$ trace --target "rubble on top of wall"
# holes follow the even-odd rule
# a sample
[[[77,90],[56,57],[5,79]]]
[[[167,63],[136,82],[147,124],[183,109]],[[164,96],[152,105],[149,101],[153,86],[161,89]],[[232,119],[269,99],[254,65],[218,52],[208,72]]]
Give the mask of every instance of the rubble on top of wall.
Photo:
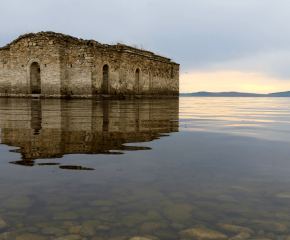
[[[100,48],[105,48],[109,50],[120,52],[135,54],[145,56],[152,59],[163,62],[177,64],[172,62],[170,58],[162,57],[164,56],[157,55],[152,52],[143,49],[139,49],[135,47],[128,46],[124,44],[118,43],[114,45],[102,44],[94,40],[85,40],[60,33],[56,33],[51,31],[46,32],[30,33],[21,35],[16,39],[10,43],[3,47],[0,47],[0,50],[8,50],[19,41],[23,39],[34,39],[34,41],[43,40],[52,40],[57,43],[64,45],[69,44],[67,43],[78,45],[85,45],[89,47]]]

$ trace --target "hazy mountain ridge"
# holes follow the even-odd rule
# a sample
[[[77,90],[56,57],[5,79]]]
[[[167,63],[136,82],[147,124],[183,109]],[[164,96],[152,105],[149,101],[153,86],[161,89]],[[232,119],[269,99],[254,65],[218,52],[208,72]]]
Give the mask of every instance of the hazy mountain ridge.
[[[200,91],[202,92],[184,93],[180,93],[179,96],[184,97],[290,97],[290,91],[280,92],[271,93],[267,94],[246,93],[242,92],[212,92]]]

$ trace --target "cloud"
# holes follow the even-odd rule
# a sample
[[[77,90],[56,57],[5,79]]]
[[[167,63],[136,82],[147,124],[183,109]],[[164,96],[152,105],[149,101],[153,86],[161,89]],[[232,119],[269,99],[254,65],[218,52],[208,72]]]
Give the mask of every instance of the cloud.
[[[289,60],[290,47],[289,16],[290,1],[284,0],[271,1],[267,0],[245,0],[241,1],[223,0],[216,1],[212,0],[182,0],[178,1],[168,0],[129,0],[125,1],[115,0],[100,1],[86,0],[82,1],[76,0],[44,0],[40,1],[32,0],[12,0],[1,3],[0,14],[0,47],[12,41],[21,34],[29,32],[48,31],[60,32],[84,39],[94,39],[100,42],[109,44],[121,41],[126,44],[142,44],[149,50],[171,58],[181,64],[181,72],[214,72],[219,71],[258,72],[272,78],[288,80],[290,76],[287,66]]]
[[[200,67],[199,71],[208,72],[214,72],[223,70],[232,71],[241,71],[245,73],[257,72],[266,74],[268,77],[275,78],[283,80],[290,80],[290,70],[289,66],[290,60],[290,49],[288,50],[279,50],[271,52],[262,52],[258,54],[252,56],[242,57],[237,59],[229,60],[222,62],[215,62],[202,67]]]

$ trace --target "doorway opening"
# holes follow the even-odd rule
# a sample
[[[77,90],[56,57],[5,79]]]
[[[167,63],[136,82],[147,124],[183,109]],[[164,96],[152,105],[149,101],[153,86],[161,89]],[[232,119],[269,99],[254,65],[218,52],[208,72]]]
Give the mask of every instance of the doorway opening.
[[[31,93],[34,94],[41,94],[41,89],[40,66],[37,62],[33,62],[30,67],[30,83]]]

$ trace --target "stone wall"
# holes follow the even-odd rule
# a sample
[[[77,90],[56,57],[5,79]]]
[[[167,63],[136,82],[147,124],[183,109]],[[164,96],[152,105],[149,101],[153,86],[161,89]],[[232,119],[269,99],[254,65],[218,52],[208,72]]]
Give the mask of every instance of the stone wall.
[[[42,32],[35,34],[29,34],[23,35],[6,46],[0,49],[0,96],[29,96],[32,92],[30,74],[32,63],[38,63],[40,67],[41,89],[41,97],[99,97],[105,94],[114,97],[130,97],[138,95],[140,97],[148,96],[153,97],[178,97],[179,91],[179,64],[173,63],[170,59],[156,55],[151,52],[138,49],[121,44],[113,45],[101,44],[93,40],[84,40],[75,38],[67,35],[50,32]],[[104,88],[103,68],[108,66],[108,87]]]

